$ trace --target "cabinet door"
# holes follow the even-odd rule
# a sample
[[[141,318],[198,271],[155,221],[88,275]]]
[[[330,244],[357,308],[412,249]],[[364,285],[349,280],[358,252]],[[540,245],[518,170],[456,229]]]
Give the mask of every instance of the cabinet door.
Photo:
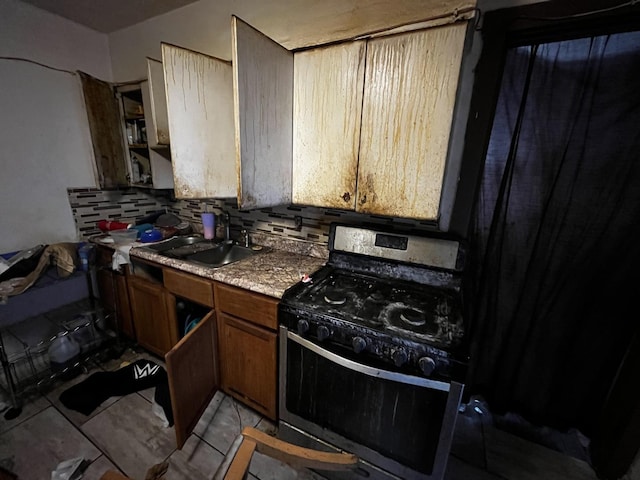
[[[219,387],[219,374],[217,361],[215,312],[213,311],[201,320],[198,325],[177,343],[165,356],[175,427],[177,446],[180,450]]]
[[[243,320],[224,314],[219,314],[220,328],[220,352],[223,359],[221,377],[222,387],[229,393],[245,402],[255,409],[273,420],[277,418],[276,406],[277,390],[277,334],[251,324]]]
[[[164,80],[164,72],[162,62],[147,57],[148,97],[149,101],[145,103],[145,115],[146,117],[148,145],[153,148],[164,146],[168,146],[170,143],[166,96]]]
[[[294,101],[293,182],[292,191],[293,203],[298,204],[347,209],[355,209],[358,160],[366,45],[364,40],[294,53]]]
[[[232,41],[236,151],[239,183],[237,193],[239,208],[245,209],[291,204],[292,137],[293,54],[236,17],[232,17]]]
[[[125,160],[124,141],[123,137],[119,105],[111,85],[106,82],[96,79],[82,72],[78,72],[81,81],[96,165],[100,186],[104,188],[124,186],[128,186],[128,171]]]
[[[437,219],[460,68],[467,26],[465,21],[454,25],[370,40],[367,53],[357,192],[357,212],[433,220]]]
[[[169,130],[171,140],[170,149],[173,166],[174,190],[177,198],[235,197],[237,192],[237,179],[235,165],[235,154],[233,110],[233,90],[232,71],[230,63],[219,59],[167,44],[162,44],[162,60],[166,93]]]
[[[169,295],[161,284],[156,284],[131,275],[128,280],[128,285],[131,308],[138,344],[159,355],[163,355],[168,352],[177,341],[177,327],[174,317],[168,313],[175,311],[175,299]],[[173,298],[173,306],[171,301]]]

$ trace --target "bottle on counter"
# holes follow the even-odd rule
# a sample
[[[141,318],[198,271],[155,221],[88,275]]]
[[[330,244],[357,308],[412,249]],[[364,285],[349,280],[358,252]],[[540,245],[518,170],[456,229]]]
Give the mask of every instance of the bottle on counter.
[[[99,229],[103,232],[126,229],[130,228],[133,224],[115,221],[100,220],[97,224],[98,229]]]

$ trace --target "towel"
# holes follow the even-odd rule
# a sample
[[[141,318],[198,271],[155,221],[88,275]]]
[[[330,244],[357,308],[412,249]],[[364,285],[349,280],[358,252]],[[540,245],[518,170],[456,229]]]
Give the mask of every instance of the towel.
[[[133,268],[130,261],[130,251],[133,245],[131,244],[126,244],[117,246],[113,254],[112,259],[112,269],[119,271],[121,265],[129,265],[132,270]]]

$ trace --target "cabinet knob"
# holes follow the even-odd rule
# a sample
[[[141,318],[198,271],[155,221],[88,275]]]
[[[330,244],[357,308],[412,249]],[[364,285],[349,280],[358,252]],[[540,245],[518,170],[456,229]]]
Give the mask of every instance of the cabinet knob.
[[[342,195],[342,199],[346,202],[350,202],[351,197],[349,192],[346,192]]]
[[[362,195],[360,199],[360,204],[365,204],[367,200],[367,198],[366,194],[364,195]]]

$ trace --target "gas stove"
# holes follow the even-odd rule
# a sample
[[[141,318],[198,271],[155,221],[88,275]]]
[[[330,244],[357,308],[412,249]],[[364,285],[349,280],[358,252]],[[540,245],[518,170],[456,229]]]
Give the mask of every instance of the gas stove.
[[[301,336],[320,343],[329,344],[347,357],[371,364],[386,364],[397,371],[429,378],[449,380],[463,377],[465,364],[461,285],[461,274],[464,260],[462,249],[457,241],[385,232],[333,224],[331,228],[329,247],[330,255],[328,263],[308,278],[286,291],[279,306],[279,317],[282,325]]]

